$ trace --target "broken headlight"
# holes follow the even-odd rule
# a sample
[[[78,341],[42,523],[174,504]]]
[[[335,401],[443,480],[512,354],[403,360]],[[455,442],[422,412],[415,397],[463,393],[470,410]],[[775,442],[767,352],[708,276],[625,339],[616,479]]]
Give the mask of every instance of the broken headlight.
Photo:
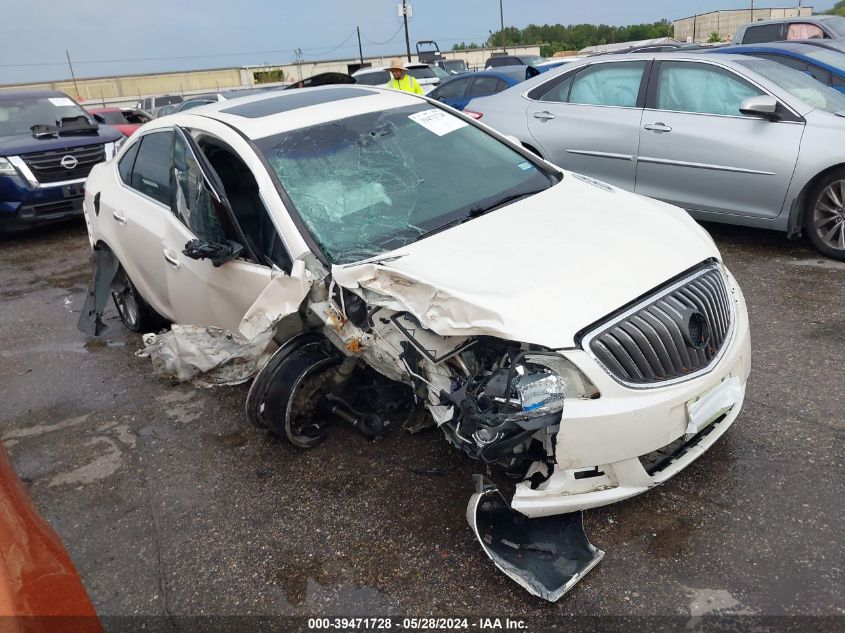
[[[535,352],[525,352],[515,359],[513,363],[514,378],[512,383],[524,412],[556,410],[563,407],[564,399],[580,399],[595,398],[599,392],[586,376],[570,361],[557,353]]]
[[[455,411],[454,418],[446,427],[452,431],[454,438],[469,455],[487,463],[499,463],[507,467],[514,467],[517,463],[551,459],[553,443],[549,441],[560,423],[566,398],[588,398],[597,395],[594,385],[570,362],[558,353],[515,349],[507,352],[495,365],[465,380],[456,380],[449,395]]]

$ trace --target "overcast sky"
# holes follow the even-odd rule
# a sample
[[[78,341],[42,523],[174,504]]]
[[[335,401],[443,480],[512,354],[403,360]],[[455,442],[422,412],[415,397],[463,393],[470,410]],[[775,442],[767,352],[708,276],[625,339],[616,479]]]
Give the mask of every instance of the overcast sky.
[[[291,62],[296,48],[302,49],[305,61],[357,56],[356,26],[360,26],[365,56],[403,52],[404,39],[394,0],[144,0],[135,3],[112,0],[0,0],[0,84],[70,78],[64,51],[68,49],[78,77]],[[678,18],[717,9],[750,7],[750,0],[503,0],[506,26],[552,23],[601,23],[620,25]],[[417,39],[435,39],[444,50],[458,41],[481,41],[500,26],[497,0],[413,0],[414,17],[410,21],[411,47]],[[796,7],[797,0],[756,0],[756,7]],[[829,9],[836,0],[803,0],[818,11]]]

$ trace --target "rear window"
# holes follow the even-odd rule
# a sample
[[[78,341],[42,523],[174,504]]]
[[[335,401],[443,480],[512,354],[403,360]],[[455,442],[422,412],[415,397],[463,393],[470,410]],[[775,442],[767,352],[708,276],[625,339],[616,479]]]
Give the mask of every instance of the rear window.
[[[363,73],[360,75],[356,75],[355,78],[358,84],[377,86],[385,84],[390,81],[390,74],[386,71],[380,71],[376,72]]]
[[[175,95],[166,95],[168,96],[156,97],[155,100],[155,107],[159,107],[167,105],[182,103],[183,99],[181,96]]]
[[[747,28],[742,40],[742,44],[755,43],[759,43],[785,40],[785,25],[781,23],[770,24],[757,26],[752,26]]]
[[[412,68],[407,68],[406,71],[407,73],[417,79],[437,78],[437,75],[428,67],[416,67]]]

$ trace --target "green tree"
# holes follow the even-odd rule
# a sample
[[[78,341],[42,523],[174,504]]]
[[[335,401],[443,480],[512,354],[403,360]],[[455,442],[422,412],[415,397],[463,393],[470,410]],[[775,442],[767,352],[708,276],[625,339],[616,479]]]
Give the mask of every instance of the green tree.
[[[721,42],[721,38],[718,32],[714,31],[710,35],[707,41],[709,43],[717,43]]]
[[[827,14],[832,15],[837,15],[845,17],[845,0],[841,0],[835,4],[833,8],[823,13]]]
[[[672,26],[668,19],[649,24],[638,24],[619,27],[602,24],[578,24],[572,25],[550,24],[539,25],[531,24],[522,29],[507,26],[502,34],[501,30],[493,33],[487,42],[488,46],[501,47],[503,42],[507,45],[540,45],[542,55],[547,56],[563,50],[578,50],[592,45],[669,37],[672,33]]]

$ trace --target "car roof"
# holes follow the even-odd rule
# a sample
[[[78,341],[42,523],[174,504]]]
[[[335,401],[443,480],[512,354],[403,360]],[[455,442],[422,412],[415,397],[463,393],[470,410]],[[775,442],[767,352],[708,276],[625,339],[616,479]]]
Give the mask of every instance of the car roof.
[[[200,106],[184,113],[178,113],[172,116],[203,117],[218,120],[238,129],[250,138],[257,139],[296,129],[304,128],[356,115],[404,106],[427,103],[427,99],[408,93],[371,86],[360,86],[353,84],[342,84],[263,93]]]
[[[9,91],[0,91],[0,100],[22,98],[37,98],[60,97],[67,97],[68,95],[60,91],[50,90],[13,90]]]
[[[100,107],[96,108],[84,108],[88,111],[92,113],[117,112],[122,112],[126,110],[130,110],[132,108],[108,107]]]
[[[775,42],[768,42],[748,44],[733,45],[724,47],[720,47],[720,50],[733,51],[742,51],[768,49],[775,51],[786,51],[798,53],[804,53],[811,52],[819,47],[799,41],[777,41]]]
[[[759,20],[742,25],[740,28],[779,23],[804,22],[822,22],[841,16],[829,15],[813,15],[811,16],[795,16],[782,18],[778,18],[766,20]]]

